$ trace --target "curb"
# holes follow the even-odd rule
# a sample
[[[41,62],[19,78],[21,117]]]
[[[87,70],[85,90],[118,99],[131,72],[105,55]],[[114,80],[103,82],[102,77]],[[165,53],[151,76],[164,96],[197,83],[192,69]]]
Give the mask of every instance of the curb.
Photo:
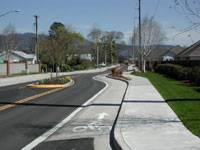
[[[121,102],[121,104],[116,117],[111,131],[110,136],[110,144],[112,148],[112,149],[117,150],[121,150],[125,149],[129,150],[128,149],[121,134],[121,128],[117,129],[116,127],[120,114],[120,113],[122,110],[123,109],[122,106],[124,102],[124,99],[127,93],[129,86],[129,82],[127,80],[118,78],[114,78],[107,76],[106,77],[114,80],[118,80],[126,83],[127,85],[127,87],[124,94],[123,98]],[[118,141],[117,139],[116,137],[118,137]],[[120,141],[119,139],[120,136]],[[116,131],[117,130],[119,131]]]
[[[26,87],[31,88],[63,88],[73,86],[75,84],[74,80],[70,79],[70,82],[66,84],[62,84],[52,85],[38,85],[32,84],[26,85]]]
[[[44,74],[39,74],[23,76],[11,77],[9,79],[7,78],[0,78],[0,87],[8,86],[13,85],[25,83],[38,81],[39,79],[44,78],[48,78],[52,75],[50,73],[46,73]],[[69,72],[60,72],[57,74],[66,75],[83,74],[92,73],[103,72],[116,66],[109,66],[111,67],[107,67],[99,69],[82,70]],[[55,73],[53,73],[53,76],[55,76]],[[22,78],[24,79],[21,79]]]

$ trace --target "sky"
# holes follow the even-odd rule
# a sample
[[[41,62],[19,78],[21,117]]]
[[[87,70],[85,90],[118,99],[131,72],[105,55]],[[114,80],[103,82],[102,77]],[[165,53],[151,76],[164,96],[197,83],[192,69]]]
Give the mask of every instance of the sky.
[[[30,32],[34,32],[34,15],[39,15],[39,32],[48,34],[48,30],[53,22],[60,22],[67,25],[71,25],[75,30],[82,33],[86,37],[90,30],[95,26],[103,31],[120,31],[124,33],[124,37],[127,44],[130,36],[134,27],[134,19],[137,26],[138,22],[134,17],[134,13],[137,17],[138,0],[0,0],[0,15],[6,12],[13,10],[20,10],[20,13],[11,13],[7,15],[0,18],[0,33],[9,24],[13,24],[16,28],[17,32],[21,33]],[[164,44],[188,46],[200,39],[200,34],[194,31],[190,31],[184,34],[174,37],[178,32],[179,30],[189,26],[189,23],[185,16],[176,12],[173,8],[169,7],[174,5],[173,0],[160,0],[157,10],[156,7],[159,0],[141,0],[141,8],[142,18],[146,15],[152,16],[155,12],[155,19],[163,28],[166,34],[166,40]]]

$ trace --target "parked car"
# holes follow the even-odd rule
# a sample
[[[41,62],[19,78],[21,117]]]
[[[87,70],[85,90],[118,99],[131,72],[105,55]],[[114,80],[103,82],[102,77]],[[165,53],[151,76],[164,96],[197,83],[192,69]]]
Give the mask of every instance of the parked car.
[[[100,63],[99,66],[101,67],[105,67],[106,66],[105,63]]]

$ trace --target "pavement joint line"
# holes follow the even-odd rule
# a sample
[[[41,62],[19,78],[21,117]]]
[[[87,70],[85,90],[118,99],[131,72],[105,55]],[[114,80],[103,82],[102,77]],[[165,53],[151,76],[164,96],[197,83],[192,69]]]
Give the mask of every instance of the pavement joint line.
[[[78,108],[72,112],[72,113],[59,123],[49,130],[47,131],[37,138],[20,150],[28,150],[32,149],[39,144],[44,141],[50,136],[63,126],[63,125],[67,123],[81,111],[84,107],[80,107]],[[94,80],[102,82],[106,84],[106,86],[95,95],[85,102],[82,106],[86,106],[90,103],[98,96],[105,91],[108,87],[108,83],[104,81],[98,80],[100,79],[95,79],[96,76],[92,78],[94,79]]]
[[[16,106],[16,104],[20,104],[34,99],[47,95],[63,89],[66,87],[62,87],[64,88],[58,88],[44,92],[27,98],[24,98],[24,99],[14,102],[14,104],[8,104],[4,106],[2,106],[0,107],[0,111],[2,111],[9,108]],[[74,85],[76,83],[74,82],[76,81],[72,80],[72,84],[67,86],[68,87],[70,87]]]

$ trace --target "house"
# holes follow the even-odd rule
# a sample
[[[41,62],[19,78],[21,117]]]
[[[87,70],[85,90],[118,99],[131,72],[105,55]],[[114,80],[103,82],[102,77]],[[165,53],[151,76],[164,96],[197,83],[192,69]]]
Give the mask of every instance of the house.
[[[200,40],[198,41],[189,47],[185,49],[176,56],[176,60],[182,60],[180,61],[191,60],[200,60]]]
[[[86,60],[91,62],[93,60],[92,55],[93,54],[89,53],[91,52],[83,49],[80,49],[76,51],[75,54],[68,54],[67,57],[68,55],[68,60],[72,60],[73,57],[78,57],[82,60]]]
[[[162,55],[162,60],[165,61],[174,61],[176,56],[177,55],[183,51],[184,49],[184,48],[178,45],[172,48],[168,51]]]
[[[80,58],[83,60],[87,60],[91,62],[92,60],[92,55],[90,54],[80,54]]]
[[[0,59],[0,63],[4,63],[4,60]]]
[[[28,61],[26,62],[34,64],[36,61],[36,55],[34,54],[27,54],[21,51],[15,51],[11,50],[7,52],[5,51],[1,53],[0,54],[0,59],[4,60],[8,60],[8,58],[10,62],[23,62]]]
[[[147,58],[147,61],[162,61],[162,55],[167,52],[168,52],[168,49],[159,47],[156,48],[150,52]]]

